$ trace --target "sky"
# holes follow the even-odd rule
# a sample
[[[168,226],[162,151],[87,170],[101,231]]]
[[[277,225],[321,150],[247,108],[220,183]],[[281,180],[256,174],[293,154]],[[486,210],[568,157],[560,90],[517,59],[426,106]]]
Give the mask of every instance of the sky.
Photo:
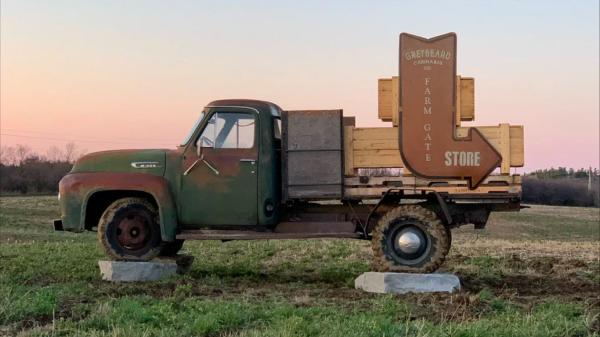
[[[0,11],[0,145],[25,144],[39,152],[71,142],[87,152],[119,148],[174,148],[182,141],[208,101],[224,98],[251,98],[269,100],[287,110],[344,108],[344,115],[357,117],[357,126],[391,126],[377,120],[377,79],[398,75],[398,37],[402,31],[430,38],[450,31],[458,33],[457,71],[459,75],[475,77],[476,120],[465,125],[495,125],[505,123],[525,126],[525,166],[518,173],[554,166],[578,167],[599,167],[599,1],[310,1],[53,1],[1,0]]]

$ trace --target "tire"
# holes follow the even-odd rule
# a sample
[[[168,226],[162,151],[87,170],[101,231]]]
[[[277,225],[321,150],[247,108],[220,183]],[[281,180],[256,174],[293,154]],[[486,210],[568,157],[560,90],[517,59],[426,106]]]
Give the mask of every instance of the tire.
[[[105,210],[100,219],[98,226],[98,239],[108,257],[115,260],[138,261],[145,261],[150,260],[159,255],[163,246],[161,238],[160,227],[158,221],[158,213],[153,205],[145,199],[141,198],[123,198],[115,201]]]
[[[444,261],[450,249],[450,234],[448,229],[443,225],[434,212],[417,205],[398,206],[391,210],[379,221],[372,234],[372,245],[374,256],[374,270],[381,271],[418,273],[429,273],[435,271]]]
[[[178,240],[180,239],[170,242],[164,242],[160,254],[160,256],[175,256],[182,248],[185,240]]]

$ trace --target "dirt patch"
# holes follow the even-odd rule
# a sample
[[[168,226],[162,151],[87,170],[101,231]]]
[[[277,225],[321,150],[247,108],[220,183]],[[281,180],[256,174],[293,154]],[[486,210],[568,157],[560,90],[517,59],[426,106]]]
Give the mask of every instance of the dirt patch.
[[[491,278],[475,277],[468,275],[459,276],[463,285],[464,290],[468,292],[477,293],[485,288],[489,289],[498,294],[512,293],[517,296],[574,296],[583,297],[586,295],[590,295],[594,296],[600,292],[600,285],[596,283],[576,277],[565,278],[546,275],[506,275],[500,278]]]

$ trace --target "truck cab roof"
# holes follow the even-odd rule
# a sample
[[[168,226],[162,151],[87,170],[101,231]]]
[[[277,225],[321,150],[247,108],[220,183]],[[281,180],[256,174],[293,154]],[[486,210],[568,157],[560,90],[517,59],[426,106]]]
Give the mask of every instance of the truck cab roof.
[[[215,107],[233,106],[240,107],[247,107],[255,109],[261,112],[267,112],[271,113],[275,117],[281,117],[281,108],[277,105],[271,102],[259,100],[249,99],[223,99],[210,102],[206,107],[208,108]]]

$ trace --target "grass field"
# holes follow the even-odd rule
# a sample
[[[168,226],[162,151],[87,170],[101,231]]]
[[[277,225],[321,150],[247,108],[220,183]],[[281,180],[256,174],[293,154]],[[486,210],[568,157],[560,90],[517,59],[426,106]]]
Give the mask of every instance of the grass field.
[[[142,284],[111,284],[100,280],[97,262],[103,255],[96,243],[94,233],[56,233],[52,231],[51,220],[58,217],[56,197],[0,197],[0,335],[45,336],[396,336],[587,336],[594,328],[594,314],[600,310],[600,234],[598,209],[535,206],[518,213],[494,213],[486,230],[478,231],[466,227],[455,231],[451,253],[442,270],[456,273],[462,280],[464,290],[455,294],[415,295],[380,295],[361,292],[353,288],[353,278],[370,269],[370,243],[350,240],[322,240],[227,242],[186,242],[184,250],[196,257],[190,273],[162,281]]]

